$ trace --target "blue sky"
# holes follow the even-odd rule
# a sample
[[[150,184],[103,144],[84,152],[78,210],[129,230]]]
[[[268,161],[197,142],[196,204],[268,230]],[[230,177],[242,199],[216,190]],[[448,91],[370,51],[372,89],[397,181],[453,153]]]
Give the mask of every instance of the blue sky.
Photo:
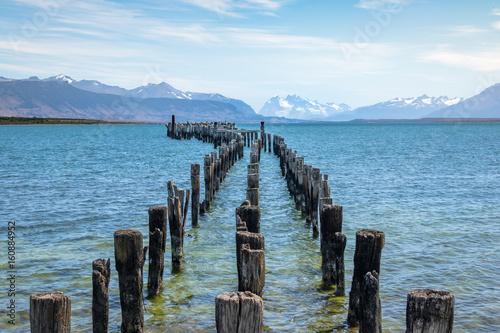
[[[499,1],[429,0],[177,0],[116,1],[95,0],[3,0],[0,4],[0,77],[25,78],[34,75],[44,78],[63,73],[77,80],[96,79],[103,83],[130,88],[164,81],[183,91],[216,92],[248,102],[257,112],[271,96],[293,94],[322,102],[346,103],[354,107],[368,105],[398,97],[408,97],[426,94],[432,96],[469,97],[500,81],[500,5]]]

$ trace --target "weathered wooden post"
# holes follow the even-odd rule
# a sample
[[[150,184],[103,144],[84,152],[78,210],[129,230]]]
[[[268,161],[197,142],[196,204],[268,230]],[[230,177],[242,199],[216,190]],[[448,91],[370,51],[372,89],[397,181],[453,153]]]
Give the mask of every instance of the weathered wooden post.
[[[251,202],[249,203],[252,205],[258,206],[259,202],[259,175],[258,173],[254,173],[252,174],[247,174],[247,195],[246,199]]]
[[[251,250],[265,250],[265,240],[263,236],[259,233],[255,233],[246,231],[237,231],[236,236],[236,245],[237,267],[239,281],[241,278],[241,249],[244,244],[248,244]]]
[[[347,322],[349,326],[355,326],[358,321],[360,321],[362,314],[362,306],[363,281],[366,273],[375,271],[378,275],[380,272],[381,253],[385,243],[385,234],[380,231],[369,229],[364,229],[356,232],[356,245],[354,257],[354,267],[352,284],[350,293],[349,294],[349,305]]]
[[[249,232],[260,233],[260,219],[261,215],[259,206],[254,206],[250,205],[249,201],[245,201],[241,206],[236,208],[236,215],[240,217],[241,221],[245,222]]]
[[[164,206],[150,207],[148,211],[149,217],[149,258],[148,281],[148,295],[151,296],[158,295],[161,290],[163,282],[164,264],[164,255],[166,247],[167,219],[167,207]]]
[[[108,257],[107,261],[104,259],[98,259],[93,262],[92,265],[93,272],[92,273],[93,288],[92,301],[92,310],[93,332],[96,333],[108,333],[109,313],[109,295],[108,290],[110,278],[110,260]]]
[[[346,242],[346,237],[341,233],[342,229],[342,206],[325,205],[322,210],[321,215],[321,242],[322,264],[322,279],[325,284],[332,285],[337,285],[337,293],[342,295],[345,291],[345,276],[344,253]]]
[[[191,164],[191,177],[192,199],[191,207],[192,221],[192,226],[194,227],[198,226],[199,207],[200,189],[200,164]]]
[[[319,194],[320,189],[321,179],[320,170],[317,168],[312,168],[312,182],[311,205],[311,217],[313,232],[313,237],[319,236],[318,219]]]
[[[122,319],[121,332],[127,332],[140,333],[144,332],[143,295],[143,269],[144,261],[143,238],[142,234],[138,231],[134,230],[119,230],[114,233],[114,241],[116,270],[118,271],[121,309],[122,315]]]
[[[361,311],[362,315],[360,318],[360,326],[359,333],[382,333],[382,325],[381,304],[379,296],[379,282],[378,273],[375,271],[365,273],[362,288],[362,298]]]
[[[215,303],[216,328],[218,333],[262,333],[264,329],[263,318],[263,302],[261,297],[250,292],[240,292],[236,293],[222,293],[216,296]]]
[[[455,296],[447,291],[432,289],[418,289],[408,293],[406,317],[406,333],[451,333],[453,328]]]
[[[32,333],[69,333],[71,330],[71,299],[69,296],[65,296],[62,292],[57,292],[53,293],[46,293],[32,294],[30,297],[30,325]]]
[[[168,207],[169,223],[171,239],[172,265],[172,272],[179,272],[182,268],[183,236],[182,214],[182,210],[180,201],[178,197],[173,198],[169,197],[168,200]]]
[[[211,195],[211,159],[210,155],[205,155],[204,160],[204,172],[205,194],[205,198],[203,202],[203,212],[208,211],[210,207]]]
[[[238,291],[249,291],[257,295],[262,296],[263,288],[265,284],[265,254],[264,250],[252,250],[249,244],[243,244],[241,248],[241,253],[239,275]]]
[[[172,120],[171,124],[173,125],[171,125],[172,131],[172,139],[175,139],[176,137],[176,128],[175,119],[175,115],[172,115]]]

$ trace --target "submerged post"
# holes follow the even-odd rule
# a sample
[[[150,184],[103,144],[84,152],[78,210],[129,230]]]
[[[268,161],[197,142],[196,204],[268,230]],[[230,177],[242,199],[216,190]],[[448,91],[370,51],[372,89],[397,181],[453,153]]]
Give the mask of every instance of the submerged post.
[[[342,206],[326,204],[321,211],[321,243],[322,265],[323,282],[328,285],[337,285],[337,295],[343,295],[345,291],[345,276],[344,253],[346,242],[346,237],[341,233],[342,229]]]
[[[249,291],[257,295],[262,296],[262,293],[265,282],[265,254],[264,250],[252,250],[249,244],[242,244],[240,251],[241,253],[239,273],[238,291]]]
[[[261,215],[259,206],[250,205],[249,201],[245,200],[241,206],[236,208],[236,215],[239,216],[242,222],[245,222],[249,232],[260,233],[260,219]]]
[[[191,164],[191,179],[192,195],[191,206],[192,222],[192,226],[194,227],[198,226],[199,207],[200,189],[200,164]]]
[[[418,289],[408,293],[406,317],[406,333],[451,333],[453,328],[455,296],[449,292],[435,289]]]
[[[365,274],[362,287],[362,301],[359,333],[382,333],[382,325],[381,304],[379,296],[379,279],[376,270]]]
[[[237,231],[236,236],[236,246],[237,266],[238,276],[239,282],[241,279],[241,273],[242,263],[241,265],[242,259],[241,261],[242,254],[241,250],[243,245],[247,244],[251,250],[265,250],[265,240],[263,236],[259,233],[255,233],[246,231]]]
[[[173,198],[168,198],[168,209],[170,233],[171,237],[172,269],[173,272],[177,272],[182,269],[182,265],[183,239],[182,210],[181,206],[181,202],[178,197]]]
[[[350,293],[349,294],[349,305],[347,322],[349,326],[355,326],[362,316],[362,307],[363,281],[366,273],[375,271],[378,275],[380,272],[381,253],[385,243],[385,234],[380,231],[369,229],[364,229],[356,232],[356,245],[354,257],[354,267],[352,284]]]
[[[175,139],[176,137],[176,128],[175,119],[175,115],[172,115],[172,120],[171,125],[172,123],[171,127],[172,125],[172,131],[171,136],[172,134],[172,139]]]
[[[142,234],[138,231],[134,230],[118,230],[114,234],[115,261],[119,279],[120,301],[122,313],[122,317],[121,332],[129,332],[140,333],[144,332],[143,298],[142,299],[143,289],[143,269],[144,261],[143,238]]]
[[[108,290],[110,278],[110,260],[108,257],[107,261],[104,259],[98,259],[93,262],[92,265],[93,272],[92,273],[93,288],[92,301],[92,311],[93,333],[108,333],[109,313],[109,295]]]
[[[62,292],[56,292],[54,293],[46,293],[32,294],[30,297],[30,325],[32,333],[44,333],[48,332],[53,333],[69,333],[71,330],[71,299],[69,296],[65,296]]]
[[[148,296],[158,295],[160,292],[163,284],[164,262],[164,255],[166,247],[167,219],[167,207],[163,206],[149,208],[148,212],[149,216],[149,235],[150,239],[149,244],[149,259],[148,282]]]

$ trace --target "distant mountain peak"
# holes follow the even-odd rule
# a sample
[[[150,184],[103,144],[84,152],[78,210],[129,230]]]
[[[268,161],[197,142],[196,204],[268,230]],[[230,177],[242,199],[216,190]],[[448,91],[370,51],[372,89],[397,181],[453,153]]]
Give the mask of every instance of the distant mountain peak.
[[[66,82],[70,84],[76,81],[72,79],[72,78],[64,74],[58,74],[60,75],[50,77],[45,79],[44,81],[57,81]]]
[[[290,94],[285,97],[287,98],[282,98],[278,95],[271,97],[264,105],[258,113],[264,116],[277,117],[283,117],[291,119],[316,120],[324,120],[333,115],[352,110],[347,104],[340,104],[330,103],[322,104],[317,101],[311,101],[306,98],[302,98],[296,94],[290,95]]]

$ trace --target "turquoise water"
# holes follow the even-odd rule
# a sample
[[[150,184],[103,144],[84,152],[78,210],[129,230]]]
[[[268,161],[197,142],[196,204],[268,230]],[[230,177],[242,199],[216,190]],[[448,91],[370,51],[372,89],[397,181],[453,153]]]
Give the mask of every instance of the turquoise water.
[[[405,332],[406,293],[416,288],[435,288],[449,290],[456,296],[454,332],[500,332],[500,288],[497,278],[500,274],[498,238],[500,227],[500,124],[296,124],[291,125],[266,125],[267,132],[284,136],[287,144],[309,163],[329,175],[334,203],[344,206],[344,232],[347,236],[346,261],[346,285],[349,292],[356,229],[373,228],[386,232],[386,245],[383,251],[380,285],[384,331]],[[182,189],[190,186],[190,163],[203,163],[203,155],[212,151],[214,146],[196,141],[174,141],[166,137],[166,128],[161,125],[117,125],[69,126],[0,126],[0,209],[3,238],[7,238],[7,222],[16,220],[16,326],[9,325],[3,311],[0,328],[18,332],[29,332],[29,294],[59,290],[72,297],[72,332],[91,332],[91,262],[98,258],[112,258],[112,271],[110,289],[110,332],[119,332],[120,314],[117,274],[114,268],[113,232],[120,229],[136,229],[147,235],[148,207],[166,204],[166,180],[174,180]],[[348,300],[321,288],[319,240],[311,237],[312,231],[294,207],[274,155],[263,152],[261,164],[261,231],[266,239],[266,285],[264,290],[265,326],[274,332],[356,332],[345,327]],[[175,275],[170,274],[170,241],[167,248],[164,291],[161,296],[145,302],[145,319],[147,332],[215,332],[214,299],[218,293],[235,290],[237,286],[234,231],[234,209],[245,199],[246,175],[249,153],[246,147],[245,158],[231,169],[208,214],[200,219],[200,228],[188,229],[185,244],[185,272]],[[8,282],[3,279],[1,300],[7,305]],[[8,270],[6,248],[0,266],[5,276]],[[245,128],[257,128],[257,125],[239,125]]]

